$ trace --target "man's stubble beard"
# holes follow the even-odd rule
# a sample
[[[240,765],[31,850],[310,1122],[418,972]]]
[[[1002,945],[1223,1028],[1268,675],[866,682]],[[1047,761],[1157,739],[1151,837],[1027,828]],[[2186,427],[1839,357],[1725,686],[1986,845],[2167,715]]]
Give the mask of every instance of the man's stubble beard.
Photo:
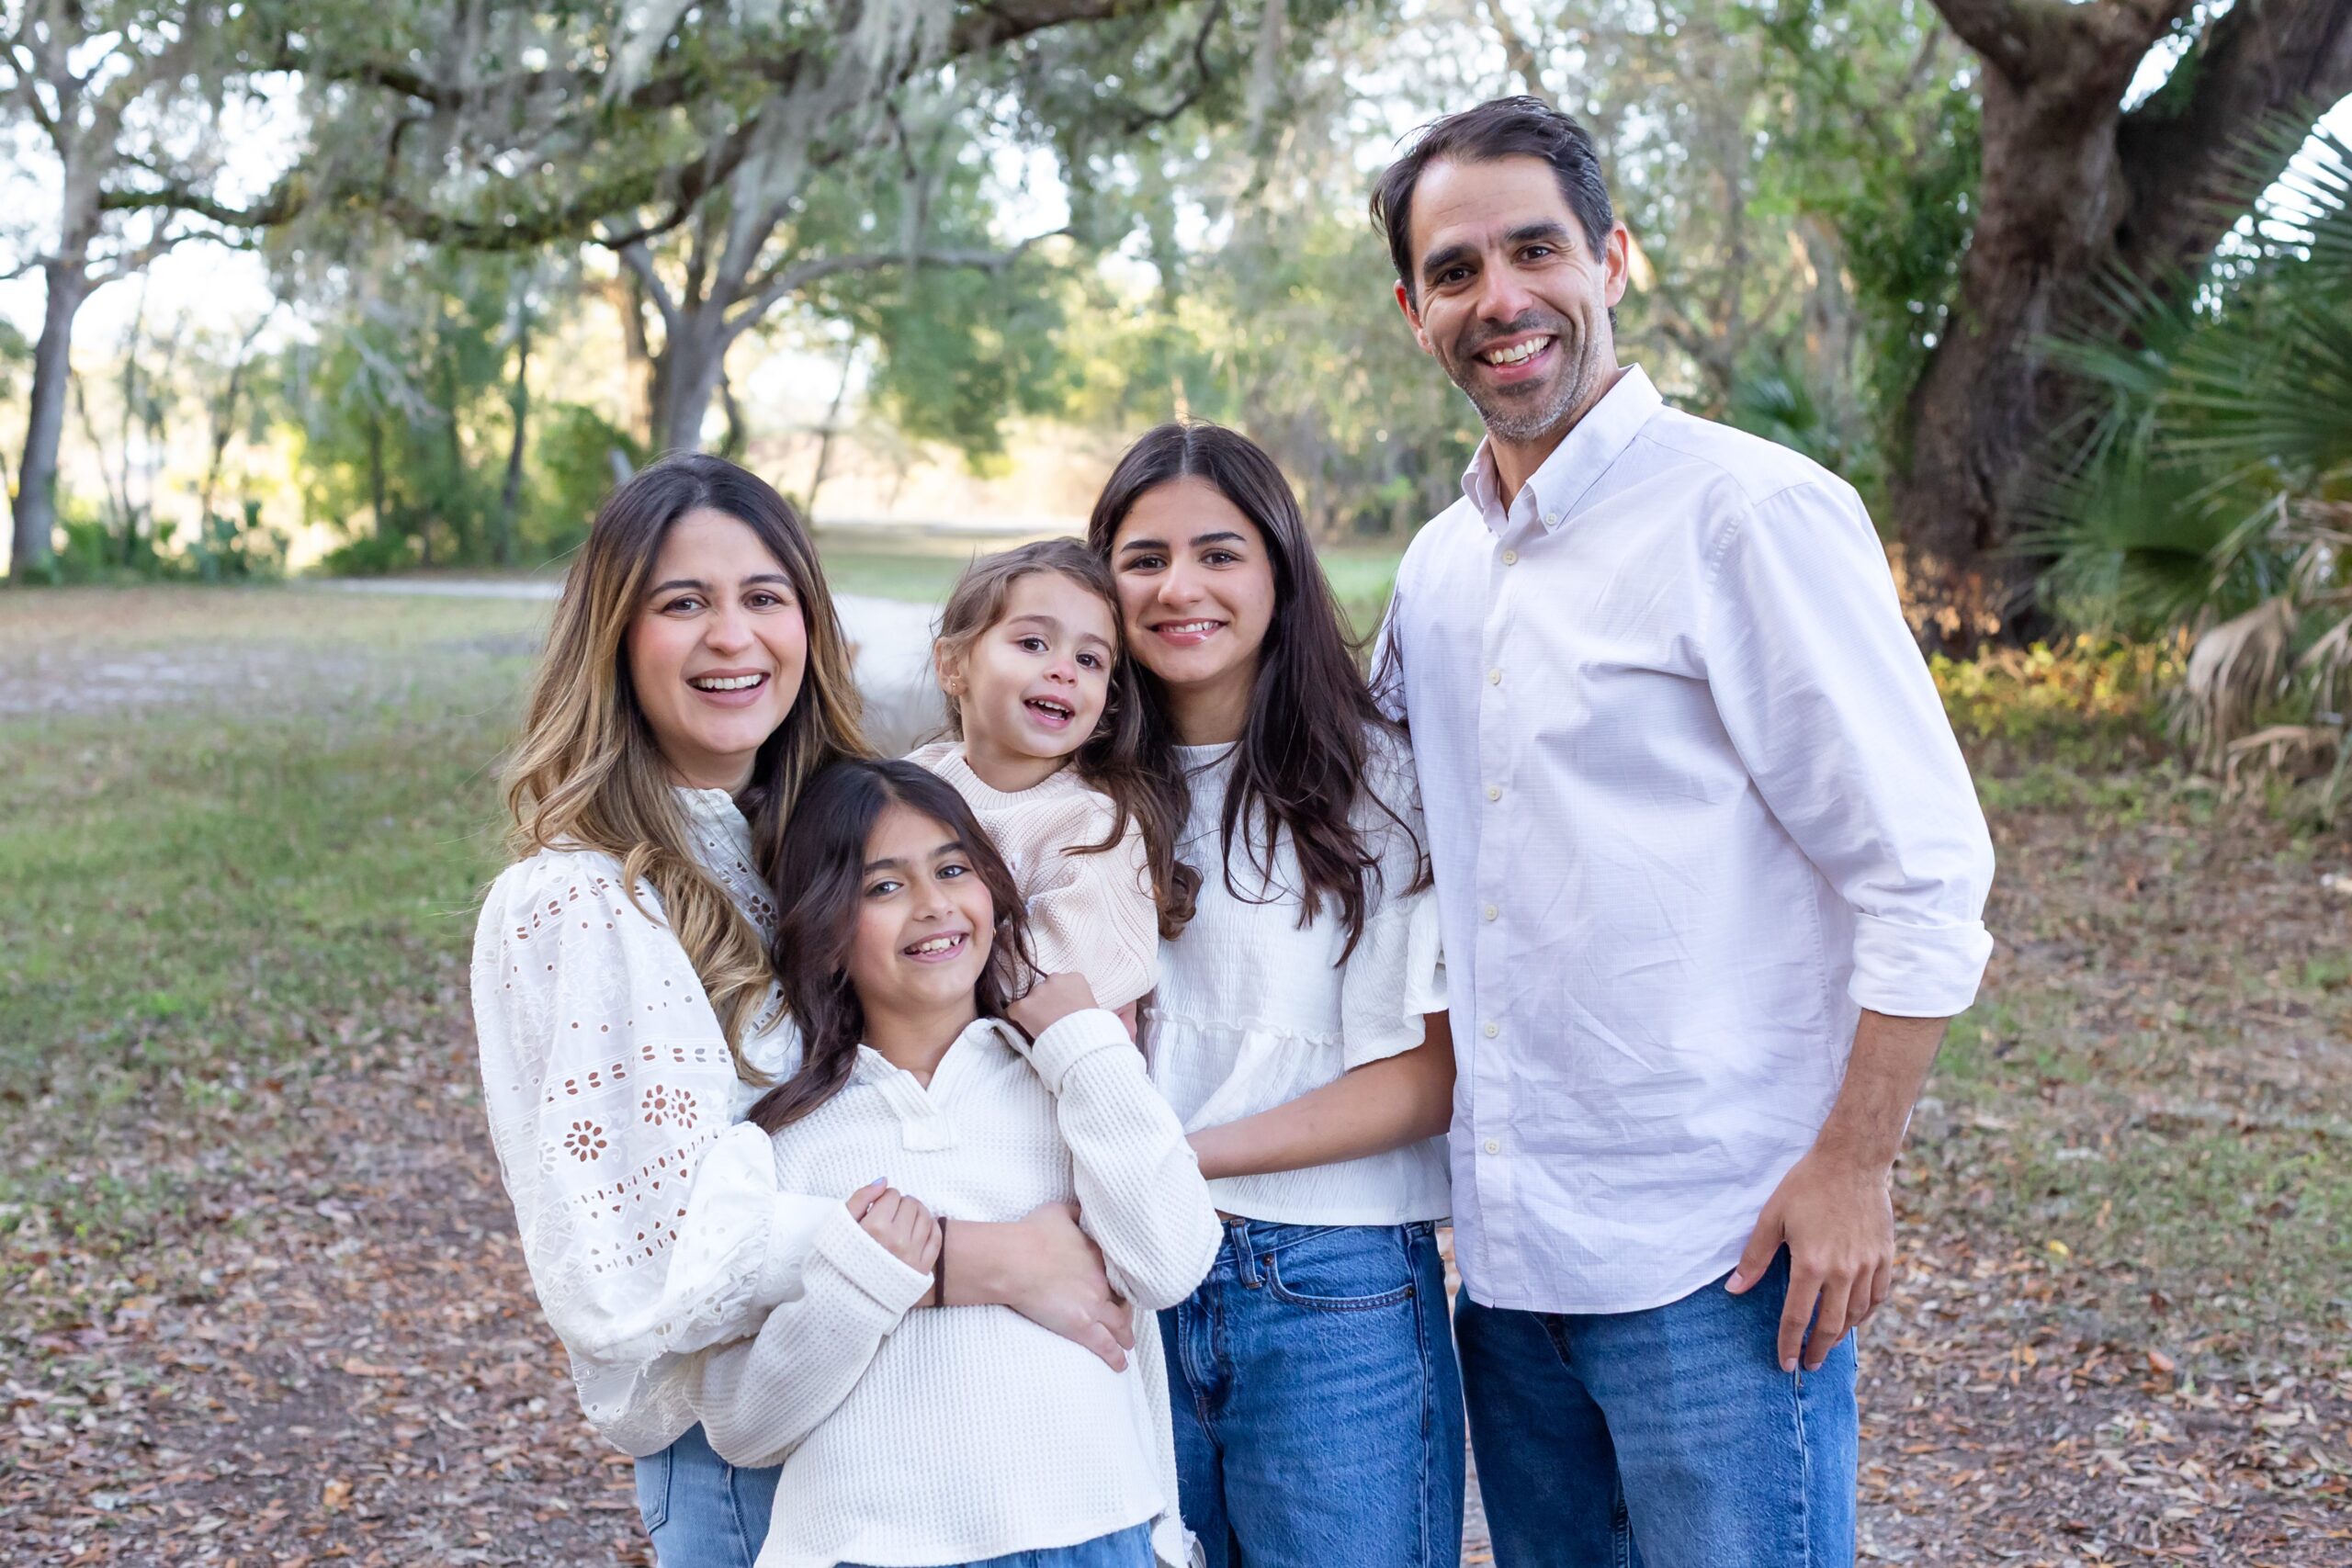
[[[1561,377],[1555,389],[1533,408],[1508,400],[1484,399],[1457,375],[1454,383],[1470,398],[1490,436],[1515,445],[1530,445],[1558,435],[1592,397],[1602,378],[1591,335],[1577,334],[1576,363]],[[1555,330],[1555,342],[1565,350],[1569,334],[1564,330]]]

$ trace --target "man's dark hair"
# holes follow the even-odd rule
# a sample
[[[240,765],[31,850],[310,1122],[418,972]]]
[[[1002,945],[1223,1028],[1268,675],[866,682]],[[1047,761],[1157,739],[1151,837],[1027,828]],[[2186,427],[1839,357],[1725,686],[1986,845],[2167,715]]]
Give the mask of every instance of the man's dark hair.
[[[1385,236],[1396,271],[1410,299],[1419,299],[1410,237],[1411,205],[1418,182],[1428,164],[1442,159],[1485,163],[1521,155],[1541,159],[1553,168],[1559,188],[1597,255],[1614,224],[1612,205],[1590,137],[1575,118],[1532,96],[1518,96],[1495,99],[1430,122],[1416,132],[1408,151],[1382,173],[1369,202],[1373,222]]]

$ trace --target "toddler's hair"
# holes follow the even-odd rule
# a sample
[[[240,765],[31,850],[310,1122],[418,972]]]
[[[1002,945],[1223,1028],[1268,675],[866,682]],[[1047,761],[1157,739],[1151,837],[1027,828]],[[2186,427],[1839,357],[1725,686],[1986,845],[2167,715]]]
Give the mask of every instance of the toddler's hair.
[[[865,1010],[846,971],[859,918],[868,840],[875,824],[889,806],[899,805],[937,822],[957,839],[993,903],[992,947],[975,998],[981,1017],[1002,1017],[1007,1001],[1024,991],[1037,974],[1028,943],[1024,909],[1012,874],[959,793],[947,782],[912,761],[856,759],[832,763],[806,786],[785,829],[775,884],[785,894],[770,953],[784,999],[803,1038],[797,1070],[754,1103],[747,1119],[772,1134],[812,1112],[848,1083],[865,1032]]]
[[[1200,879],[1197,871],[1175,858],[1174,843],[1183,826],[1185,806],[1180,780],[1149,774],[1142,765],[1142,704],[1125,639],[1116,583],[1105,561],[1078,539],[1053,537],[974,558],[960,577],[942,611],[934,645],[934,669],[943,659],[961,659],[1004,616],[1013,585],[1025,576],[1055,572],[1098,595],[1108,611],[1117,649],[1108,681],[1103,715],[1071,760],[1080,778],[1113,800],[1115,818],[1108,835],[1099,842],[1073,847],[1069,853],[1099,853],[1116,848],[1132,819],[1143,831],[1161,937],[1173,939],[1192,917]],[[959,739],[967,736],[959,696],[943,692],[948,716],[948,733]]]

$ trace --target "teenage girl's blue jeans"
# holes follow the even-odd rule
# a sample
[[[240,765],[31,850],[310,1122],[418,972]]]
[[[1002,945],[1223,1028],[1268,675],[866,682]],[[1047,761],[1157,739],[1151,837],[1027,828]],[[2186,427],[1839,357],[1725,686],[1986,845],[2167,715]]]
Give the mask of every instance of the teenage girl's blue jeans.
[[[698,1424],[663,1451],[636,1461],[636,1486],[641,1518],[655,1549],[659,1568],[752,1568],[767,1532],[780,1469],[735,1467],[717,1455]]]
[[[1463,1410],[1434,1224],[1298,1226],[1231,1219],[1215,1266],[1191,1299],[1159,1314],[1170,1378],[1182,1517],[1200,1539],[1209,1568],[1265,1564],[1287,1568],[1453,1568],[1459,1562],[1465,1461]]]
[[[1746,1295],[1731,1296],[1719,1280],[1657,1309],[1611,1314],[1556,1314],[1482,1307],[1464,1293],[1457,1304],[1456,1327],[1481,1484],[1498,1568],[1844,1568],[1854,1562],[1858,1427],[1853,1337],[1843,1338],[1818,1371],[1781,1372],[1775,1345],[1790,1277],[1787,1252]]]

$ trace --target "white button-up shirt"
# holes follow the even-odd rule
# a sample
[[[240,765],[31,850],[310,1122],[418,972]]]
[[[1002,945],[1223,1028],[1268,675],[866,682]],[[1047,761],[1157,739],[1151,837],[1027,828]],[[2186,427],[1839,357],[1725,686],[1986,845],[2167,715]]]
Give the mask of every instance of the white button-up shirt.
[[[1402,562],[1386,636],[1401,661],[1400,704],[1411,728],[1439,894],[1459,1071],[1451,1151],[1457,1258],[1467,1290],[1483,1304],[1548,1312],[1623,1313],[1675,1301],[1730,1269],[1779,1179],[1810,1148],[1838,1094],[1860,1010],[1938,1018],[1969,1006],[1992,946],[1980,918],[1993,868],[1990,842],[1963,760],[1902,615],[1882,547],[1852,488],[1805,458],[1761,439],[1671,410],[1635,367],[1575,427],[1506,509],[1484,446],[1464,476],[1464,497],[1419,533]]]

